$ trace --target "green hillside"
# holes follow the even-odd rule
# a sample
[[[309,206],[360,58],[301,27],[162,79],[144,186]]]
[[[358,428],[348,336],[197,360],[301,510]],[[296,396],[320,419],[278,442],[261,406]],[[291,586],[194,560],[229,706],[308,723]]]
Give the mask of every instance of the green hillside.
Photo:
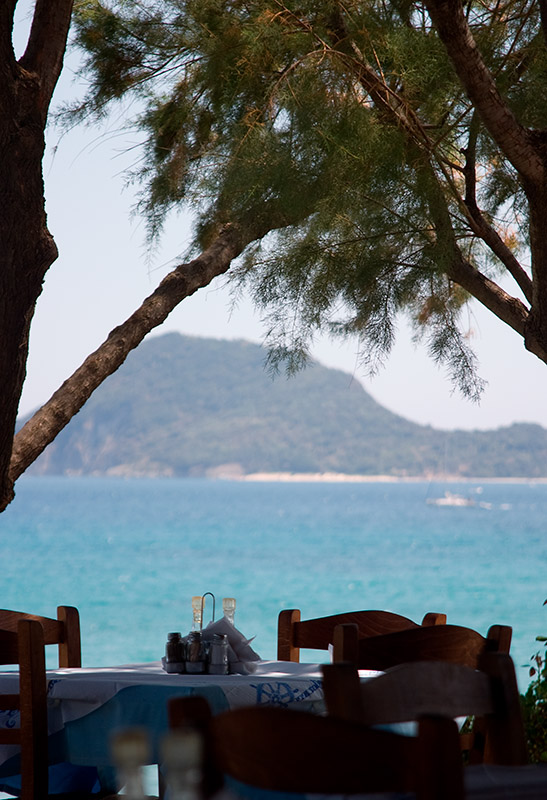
[[[314,364],[290,379],[283,374],[273,378],[264,370],[265,352],[258,344],[189,337],[174,333],[147,339],[99,389],[31,469],[34,474],[207,475],[265,472],[332,472],[405,476],[457,475],[469,477],[542,477],[547,475],[547,431],[538,425],[520,424],[489,432],[444,432],[410,422],[378,405],[351,375]]]

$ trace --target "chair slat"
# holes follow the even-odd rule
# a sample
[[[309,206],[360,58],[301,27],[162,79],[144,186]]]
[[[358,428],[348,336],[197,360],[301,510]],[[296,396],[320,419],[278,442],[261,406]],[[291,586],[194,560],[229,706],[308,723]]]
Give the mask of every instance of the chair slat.
[[[359,640],[358,646],[357,667],[364,669],[384,670],[404,662],[434,660],[466,665],[476,669],[480,656],[485,652],[498,650],[507,644],[506,626],[498,626],[498,635],[491,634],[492,628],[486,638],[472,629],[453,625],[441,625],[430,627],[419,627]],[[345,652],[338,656],[343,660],[351,660]]]
[[[410,788],[409,773],[416,757],[416,741],[383,731],[372,731],[359,725],[349,725],[338,720],[284,709],[248,707],[221,714],[211,719],[210,728],[214,741],[214,752],[219,768],[237,780],[271,791],[313,793],[357,793],[364,790],[379,791],[388,788],[393,791],[404,791]]]
[[[19,745],[21,742],[21,734],[20,729],[0,729],[0,744],[5,745]]]
[[[59,652],[59,667],[81,667],[81,647],[79,614],[76,608],[68,606],[58,606],[57,611],[57,619],[6,609],[0,609],[0,631],[16,633],[19,620],[30,620],[37,621],[42,625],[45,645],[57,644]],[[12,655],[5,656],[3,645],[0,649],[0,663],[16,663],[12,660]]]
[[[170,719],[181,725],[196,725],[205,735],[204,773],[210,785],[218,785],[225,773],[237,781],[263,790],[308,794],[360,794],[374,792],[415,792],[416,800],[463,800],[462,780],[457,771],[462,766],[452,754],[456,775],[437,770],[431,759],[443,756],[442,763],[449,764],[451,751],[458,750],[456,725],[451,721],[431,718],[423,732],[435,745],[434,751],[423,744],[421,731],[417,737],[404,736],[329,717],[324,717],[304,712],[264,706],[241,708],[213,716],[204,697],[173,698],[169,703]]]
[[[380,610],[368,610],[348,612],[313,619],[301,620],[300,609],[288,609],[280,612],[278,620],[278,660],[299,661],[299,652],[300,648],[327,650],[334,641],[334,631],[337,626],[342,624],[357,625],[357,638],[375,636],[406,629],[420,627],[420,625],[405,617],[391,612]],[[422,624],[427,626],[445,624],[447,615],[432,612],[425,615]],[[353,640],[355,634],[347,634]]]
[[[11,694],[4,694],[0,695],[1,699],[1,710],[18,710],[20,707],[20,695]]]
[[[17,611],[2,609],[0,612],[0,629],[16,632],[19,620],[24,619],[28,619],[40,622],[42,625],[44,633],[44,644],[56,644],[63,638],[64,634],[63,627],[58,620]]]

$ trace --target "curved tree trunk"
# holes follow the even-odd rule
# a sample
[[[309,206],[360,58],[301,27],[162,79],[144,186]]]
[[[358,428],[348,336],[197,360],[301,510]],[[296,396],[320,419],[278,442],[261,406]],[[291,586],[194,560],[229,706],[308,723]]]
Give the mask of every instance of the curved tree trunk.
[[[165,277],[158,287],[126,321],[112,331],[104,342],[63,384],[43,407],[36,412],[15,437],[10,468],[10,481],[12,485],[17,479],[54,439],[76,413],[80,410],[96,388],[124,362],[127,356],[153,328],[161,324],[167,316],[182,300],[208,284],[217,276],[227,271],[232,261],[248,242],[234,226],[226,226],[208,248],[198,257],[187,264],[180,265]]]

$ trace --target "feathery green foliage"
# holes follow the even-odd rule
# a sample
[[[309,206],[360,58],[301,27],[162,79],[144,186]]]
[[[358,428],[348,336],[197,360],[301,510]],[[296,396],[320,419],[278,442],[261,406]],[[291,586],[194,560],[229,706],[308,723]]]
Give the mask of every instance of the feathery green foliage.
[[[76,43],[84,51],[90,87],[79,114],[102,115],[112,102],[135,96],[139,110],[131,122],[144,133],[144,153],[136,174],[144,182],[141,209],[147,218],[151,240],[158,236],[168,210],[182,202],[197,212],[195,247],[206,245],[225,222],[237,223],[254,242],[232,272],[237,285],[247,285],[269,322],[273,367],[283,358],[296,368],[305,361],[308,344],[318,330],[360,337],[362,362],[374,371],[392,346],[398,314],[408,314],[418,338],[425,338],[433,358],[447,365],[455,382],[466,395],[477,397],[481,389],[472,353],[459,326],[460,312],[470,295],[459,285],[456,264],[462,261],[485,277],[508,276],[508,263],[521,255],[528,239],[528,207],[519,177],[479,120],[430,21],[423,2],[365,0],[286,0],[138,0],[82,0],[76,3]],[[479,2],[465,3],[467,18],[478,46],[505,99],[523,126],[547,128],[545,85],[547,55],[536,4],[526,0],[506,0],[491,7]],[[499,246],[492,248],[471,218],[475,207]]]

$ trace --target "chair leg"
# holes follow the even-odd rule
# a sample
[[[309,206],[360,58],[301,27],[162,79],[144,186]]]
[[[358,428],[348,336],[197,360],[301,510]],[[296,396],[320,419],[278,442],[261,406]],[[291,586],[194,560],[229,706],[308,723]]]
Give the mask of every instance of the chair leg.
[[[419,722],[417,771],[418,783],[416,795],[423,800],[464,800],[465,793],[464,784],[463,766],[459,741],[459,732],[456,724],[453,720],[441,717],[423,717]]]
[[[45,666],[45,654],[43,630],[42,625],[36,620],[25,619],[18,622],[18,640],[20,669],[21,721],[21,771],[22,781],[21,800],[34,800],[48,795],[48,741]]]

